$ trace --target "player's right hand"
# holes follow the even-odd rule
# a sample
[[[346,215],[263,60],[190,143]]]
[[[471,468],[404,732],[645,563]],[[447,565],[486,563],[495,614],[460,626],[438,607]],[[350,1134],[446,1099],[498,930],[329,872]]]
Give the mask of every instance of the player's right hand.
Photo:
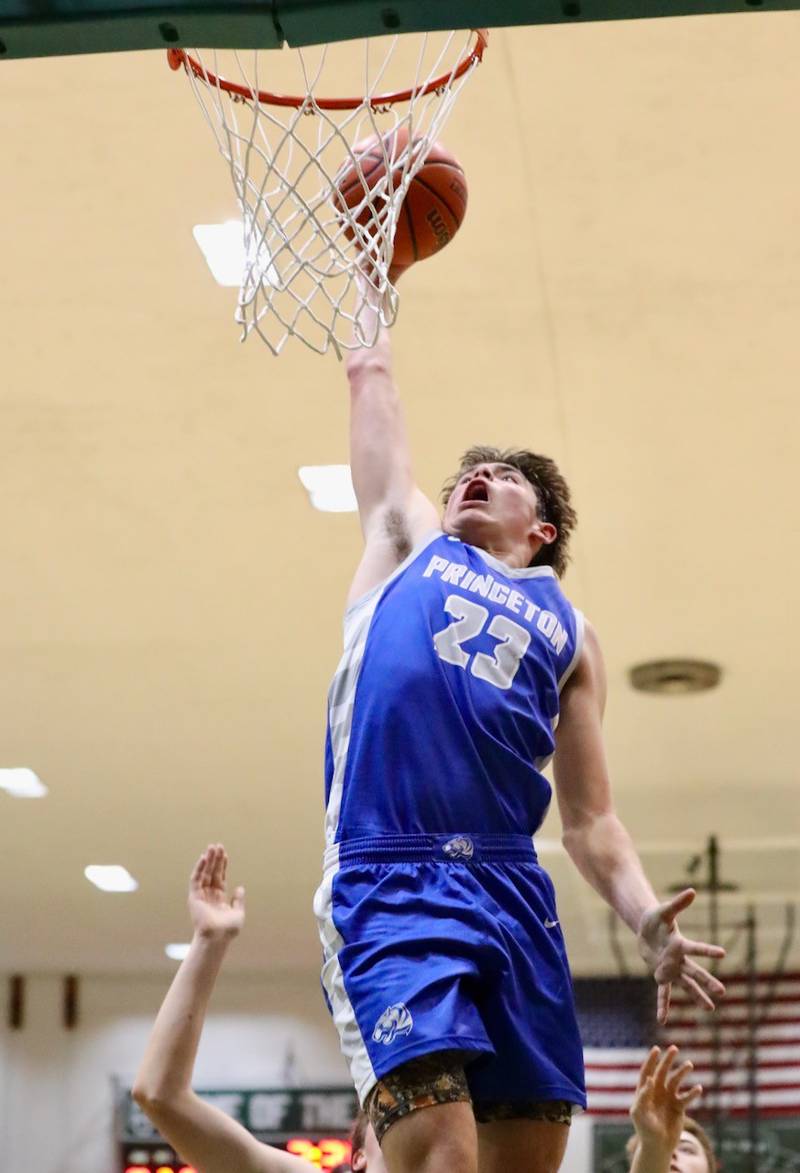
[[[196,934],[209,938],[224,938],[236,936],[243,926],[245,917],[244,897],[245,893],[244,887],[237,887],[229,901],[226,892],[226,877],[228,857],[222,844],[208,846],[195,865],[190,880],[188,902],[190,915]]]

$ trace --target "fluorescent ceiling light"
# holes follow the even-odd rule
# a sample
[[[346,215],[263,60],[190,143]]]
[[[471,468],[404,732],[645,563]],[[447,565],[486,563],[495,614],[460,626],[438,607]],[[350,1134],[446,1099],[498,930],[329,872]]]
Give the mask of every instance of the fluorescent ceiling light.
[[[240,287],[248,265],[244,242],[244,226],[242,220],[231,220],[217,224],[200,224],[193,227],[193,235],[217,283],[226,287]],[[262,243],[258,256],[256,270],[250,277],[264,275],[271,284],[278,285],[279,277]]]
[[[89,881],[102,891],[111,892],[130,892],[138,889],[138,883],[125,868],[119,865],[89,865],[84,869],[84,873]]]
[[[41,781],[32,769],[26,768],[1,768],[0,773],[0,789],[4,790],[13,797],[20,798],[41,798],[47,795],[48,789]]]
[[[170,943],[165,946],[165,953],[171,960],[181,961],[186,957],[190,948],[190,943]]]
[[[206,224],[196,225],[193,229],[193,235],[202,252],[215,280],[222,286],[239,287],[245,266],[245,254],[243,240],[243,222],[231,220],[221,224]]]
[[[301,482],[309,493],[312,506],[321,511],[330,512],[353,512],[357,510],[357,503],[353,487],[349,465],[327,465],[323,466],[307,466],[299,468],[298,473]]]

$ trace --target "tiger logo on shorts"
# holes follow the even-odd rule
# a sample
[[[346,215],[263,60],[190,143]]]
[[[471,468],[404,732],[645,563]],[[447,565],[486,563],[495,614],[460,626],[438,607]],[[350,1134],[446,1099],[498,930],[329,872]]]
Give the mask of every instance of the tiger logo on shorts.
[[[472,859],[474,852],[474,846],[472,840],[466,837],[459,836],[452,839],[445,843],[442,848],[443,853],[450,859],[463,859],[468,860]]]
[[[407,1007],[402,1002],[387,1007],[376,1023],[372,1037],[374,1041],[389,1045],[394,1041],[396,1037],[409,1034],[413,1027],[413,1018]]]

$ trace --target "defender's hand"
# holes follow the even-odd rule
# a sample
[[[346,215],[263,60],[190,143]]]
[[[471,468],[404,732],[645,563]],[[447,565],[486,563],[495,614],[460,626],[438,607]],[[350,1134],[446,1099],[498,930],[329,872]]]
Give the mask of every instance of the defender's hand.
[[[191,875],[188,900],[190,916],[196,933],[205,937],[231,937],[237,935],[244,923],[244,887],[237,887],[229,902],[225,888],[228,857],[222,844],[209,845],[198,860]]]
[[[640,1071],[637,1090],[629,1112],[640,1142],[645,1147],[671,1155],[679,1143],[686,1112],[703,1094],[700,1085],[687,1087],[682,1084],[692,1070],[693,1064],[687,1060],[673,1070],[673,1065],[678,1053],[677,1047],[671,1046],[662,1054],[658,1047],[652,1048]]]
[[[689,993],[695,1003],[706,1009],[713,1010],[716,1002],[725,992],[725,987],[718,979],[691,959],[691,955],[715,958],[725,957],[725,951],[722,947],[684,938],[678,929],[676,916],[690,906],[697,894],[694,889],[686,889],[668,901],[656,906],[643,915],[638,935],[639,951],[658,983],[658,1022],[665,1023],[668,1019],[672,983],[676,983]]]

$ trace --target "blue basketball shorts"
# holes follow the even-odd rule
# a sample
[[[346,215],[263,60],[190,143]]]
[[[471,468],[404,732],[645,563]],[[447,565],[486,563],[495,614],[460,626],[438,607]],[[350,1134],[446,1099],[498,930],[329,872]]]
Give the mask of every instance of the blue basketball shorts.
[[[583,1056],[574,1007],[571,979],[551,879],[539,865],[531,840],[525,835],[401,835],[345,841],[326,850],[323,879],[313,901],[323,947],[322,984],[362,1105],[377,1081],[409,1060],[442,1050],[463,1052],[473,1102],[564,1100],[585,1108]]]

